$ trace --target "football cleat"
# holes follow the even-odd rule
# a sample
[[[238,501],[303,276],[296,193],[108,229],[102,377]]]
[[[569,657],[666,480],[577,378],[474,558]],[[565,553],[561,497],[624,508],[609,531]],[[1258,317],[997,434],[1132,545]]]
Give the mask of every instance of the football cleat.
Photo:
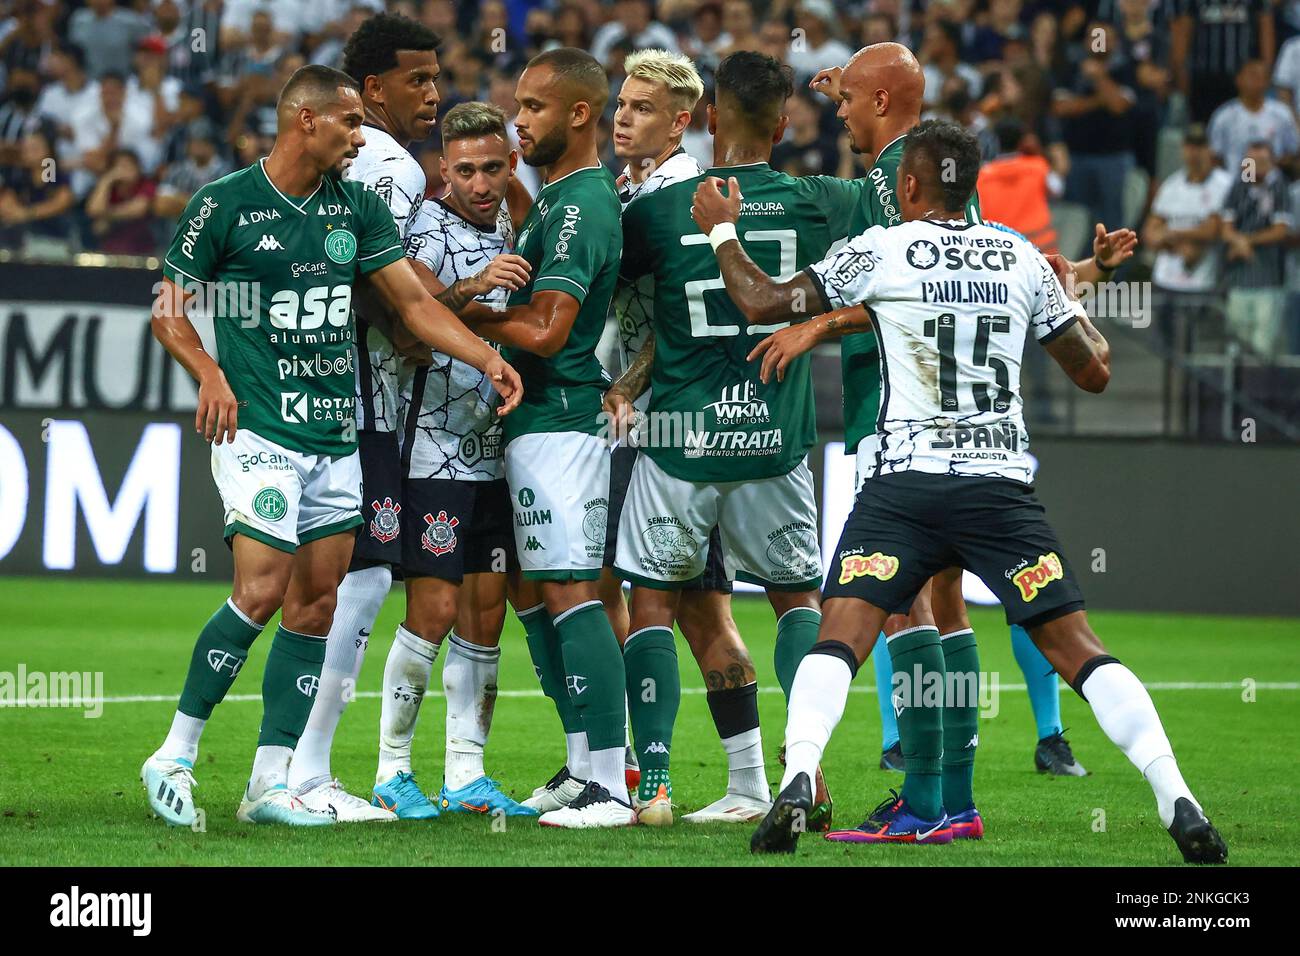
[[[826,832],[831,829],[833,813],[833,801],[829,793],[821,767],[818,765],[815,776],[813,806],[807,818],[807,829],[812,832]],[[784,742],[778,752],[778,760],[781,766],[786,766],[786,750]]]
[[[145,789],[149,805],[154,814],[172,826],[192,826],[196,818],[192,795],[192,791],[195,786],[192,763],[185,758],[169,759],[150,756],[142,766],[140,776]]]
[[[333,825],[337,820],[333,809],[323,811],[309,808],[282,783],[266,789],[256,800],[251,800],[245,795],[237,812],[237,818],[240,822],[256,824],[273,824],[308,827]]]
[[[595,781],[590,781],[573,801],[567,805],[543,814],[538,821],[541,826],[574,829],[607,828],[630,826],[636,822],[636,815],[631,805],[617,799]]]
[[[812,785],[806,773],[800,772],[779,795],[751,837],[750,845],[751,853],[794,853],[800,833],[805,830],[813,808],[813,798]]]
[[[772,807],[772,801],[759,799],[748,795],[728,791],[722,798],[703,808],[683,816],[682,820],[694,823],[750,823],[760,821]]]
[[[523,806],[536,810],[542,814],[567,807],[581,795],[587,785],[587,781],[573,777],[566,764],[543,786],[534,790],[532,796],[522,802]]]
[[[1202,864],[1222,864],[1227,862],[1228,848],[1219,833],[1200,809],[1189,799],[1181,797],[1176,800],[1174,819],[1168,831],[1182,853],[1184,862]]]
[[[905,764],[901,749],[901,743],[895,742],[893,746],[882,752],[878,768],[885,771],[901,773],[905,772]]]
[[[630,793],[636,792],[641,778],[641,773],[634,748],[629,744],[625,749],[625,783]]]
[[[660,783],[654,796],[649,801],[641,801],[638,795],[633,797],[633,806],[637,814],[637,823],[644,825],[661,827],[671,826],[673,822],[672,803],[665,786]]]
[[[1075,758],[1068,742],[1063,736],[1063,730],[1038,741],[1034,756],[1035,765],[1038,772],[1059,776],[1084,776],[1089,774]]]
[[[539,815],[539,811],[514,800],[503,793],[498,782],[488,776],[482,776],[464,787],[456,790],[449,790],[444,783],[437,797],[437,803],[441,812],[493,815],[499,812],[507,816],[535,817]]]
[[[984,832],[984,827],[981,816],[974,806],[960,813],[948,816],[953,831],[952,835],[954,840],[961,839],[982,839]]]
[[[953,841],[953,831],[947,813],[937,820],[925,820],[913,814],[903,798],[891,789],[892,796],[877,807],[859,827],[853,829],[833,831],[826,834],[826,839],[837,842],[870,843],[908,843],[947,844]]]
[[[437,806],[431,802],[415,781],[413,773],[400,771],[396,775],[385,783],[376,785],[372,792],[372,805],[394,813],[398,819],[434,819],[439,815]]]
[[[336,778],[327,782],[297,794],[298,798],[307,808],[325,813],[333,812],[338,823],[382,822],[393,822],[399,818],[395,812],[370,803],[344,790]]]

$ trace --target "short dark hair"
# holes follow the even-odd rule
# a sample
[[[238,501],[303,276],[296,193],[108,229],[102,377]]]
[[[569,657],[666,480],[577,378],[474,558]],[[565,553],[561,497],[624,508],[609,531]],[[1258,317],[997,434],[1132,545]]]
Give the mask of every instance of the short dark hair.
[[[917,178],[924,195],[941,201],[945,212],[963,209],[975,190],[981,163],[980,148],[975,137],[958,124],[945,120],[927,120],[912,128],[907,135],[899,173],[905,172]]]
[[[399,14],[380,13],[365,19],[347,41],[343,51],[342,69],[360,85],[364,87],[365,77],[372,75],[378,76],[398,67],[397,53],[402,50],[427,51],[436,50],[442,39],[422,23]]]
[[[568,86],[576,93],[573,103],[580,100],[588,102],[594,114],[600,114],[609,100],[609,81],[601,64],[588,51],[573,47],[559,47],[538,54],[529,61],[526,68],[547,67],[552,70],[555,80]]]
[[[334,97],[338,88],[343,87],[359,91],[359,83],[348,74],[324,65],[312,64],[297,69],[290,77],[280,92],[277,102],[277,109],[285,103],[295,98],[317,104]]]
[[[775,127],[787,100],[794,94],[793,70],[767,54],[742,50],[728,55],[719,63],[715,73],[716,100],[720,102],[725,97],[737,111],[744,122],[756,131],[764,131]]]
[[[476,101],[468,101],[456,105],[447,112],[441,123],[442,141],[444,145],[460,139],[475,138],[485,136],[498,135],[508,142],[507,119],[503,110],[493,104]]]
[[[993,127],[998,143],[1000,153],[1010,153],[1018,150],[1026,132],[1026,125],[1017,117],[1009,115],[998,120]]]

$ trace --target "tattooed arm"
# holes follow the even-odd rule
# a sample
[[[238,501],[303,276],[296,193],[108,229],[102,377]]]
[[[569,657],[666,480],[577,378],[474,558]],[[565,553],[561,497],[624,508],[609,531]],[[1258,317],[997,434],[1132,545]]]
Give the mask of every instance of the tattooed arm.
[[[759,342],[746,358],[751,361],[761,356],[760,380],[766,385],[775,371],[778,381],[783,381],[785,372],[791,362],[820,344],[872,328],[873,314],[864,305],[855,305],[818,316],[809,321],[789,326],[776,332]]]
[[[1105,389],[1110,379],[1110,350],[1107,341],[1085,315],[1079,315],[1076,322],[1065,331],[1047,342],[1044,347],[1077,386],[1088,392],[1099,393]]]

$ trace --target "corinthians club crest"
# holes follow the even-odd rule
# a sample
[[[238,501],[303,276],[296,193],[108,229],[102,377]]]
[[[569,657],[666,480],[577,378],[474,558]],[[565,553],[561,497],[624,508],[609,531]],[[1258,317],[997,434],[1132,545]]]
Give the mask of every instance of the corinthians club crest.
[[[455,530],[459,523],[459,519],[453,516],[449,518],[445,510],[440,510],[436,516],[427,513],[422,517],[427,526],[421,537],[421,547],[437,556],[453,552],[457,545]]]
[[[400,504],[394,502],[390,497],[385,497],[382,502],[377,500],[373,501],[371,506],[375,513],[369,525],[370,534],[381,543],[385,544],[397,538],[400,532],[400,523],[399,516],[401,509]]]

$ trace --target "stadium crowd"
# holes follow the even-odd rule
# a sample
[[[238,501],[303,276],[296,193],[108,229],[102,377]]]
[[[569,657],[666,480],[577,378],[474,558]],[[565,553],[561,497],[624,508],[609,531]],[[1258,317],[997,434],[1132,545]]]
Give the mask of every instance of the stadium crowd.
[[[956,119],[979,136],[986,162],[979,187],[984,214],[1019,229],[1045,250],[1079,254],[1094,222],[1139,228],[1154,282],[1157,310],[1196,311],[1258,354],[1300,353],[1300,237],[1291,210],[1300,207],[1300,0],[633,0],[85,0],[3,0],[0,4],[0,247],[42,257],[80,251],[157,256],[195,189],[268,153],[275,134],[275,97],[293,71],[308,62],[339,66],[344,40],[368,14],[386,8],[419,19],[446,39],[440,51],[442,112],[466,100],[487,99],[513,114],[515,78],[532,55],[560,45],[590,49],[617,87],[628,52],[655,46],[689,54],[707,82],[721,57],[736,49],[759,49],[788,63],[801,83],[773,164],[792,174],[863,174],[831,104],[802,86],[819,68],[842,63],[860,46],[896,38],[916,51],[926,71],[926,116]],[[683,145],[706,166],[712,157],[702,113],[706,95]],[[432,194],[441,190],[436,136],[419,153]],[[607,131],[616,105],[612,98],[604,117],[606,160],[616,169]],[[535,189],[536,172],[520,164],[524,184]]]

